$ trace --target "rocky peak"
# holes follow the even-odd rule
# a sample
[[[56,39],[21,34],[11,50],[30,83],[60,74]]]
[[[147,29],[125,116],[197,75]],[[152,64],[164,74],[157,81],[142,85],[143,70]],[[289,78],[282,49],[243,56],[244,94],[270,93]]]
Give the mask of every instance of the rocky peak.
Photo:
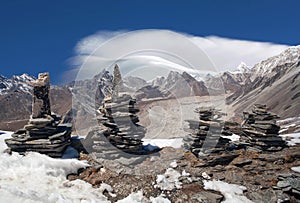
[[[124,85],[129,86],[127,87],[134,89],[132,90],[137,90],[147,85],[147,83],[144,79],[137,77],[132,76],[128,76],[123,79]]]
[[[19,76],[13,75],[11,79],[12,81],[17,82],[25,83],[26,82],[31,82],[35,80],[35,78],[31,76],[27,75],[29,74],[24,73],[23,74]]]
[[[152,81],[152,86],[161,86],[165,80],[165,77],[161,76],[157,77]]]
[[[12,92],[17,91],[21,92],[30,93],[30,92],[32,88],[27,84],[35,80],[35,78],[30,76],[27,74],[21,74],[23,75],[19,76],[14,75],[10,78],[0,75],[0,95],[3,95],[8,94]]]
[[[280,54],[276,56],[272,57],[257,64],[251,69],[251,77],[252,81],[256,78],[254,77],[263,76],[271,76],[275,74],[280,70],[280,71],[284,71],[294,65],[299,64],[300,60],[300,45],[298,46],[294,46],[287,49]]]

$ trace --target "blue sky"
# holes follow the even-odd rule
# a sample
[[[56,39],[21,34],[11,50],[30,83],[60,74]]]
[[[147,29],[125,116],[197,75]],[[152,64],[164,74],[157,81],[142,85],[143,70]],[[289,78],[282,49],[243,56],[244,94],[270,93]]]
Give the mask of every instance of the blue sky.
[[[300,28],[299,24],[300,14],[300,1],[294,0],[281,1],[277,0],[257,0],[239,1],[229,0],[225,1],[219,0],[178,1],[174,0],[128,1],[79,1],[75,0],[61,1],[7,0],[0,3],[0,23],[1,27],[0,36],[0,74],[9,77],[13,74],[21,74],[25,72],[34,75],[42,71],[49,71],[54,83],[59,83],[63,72],[69,70],[68,59],[75,55],[74,50],[77,43],[84,38],[97,32],[103,30],[113,31],[124,30],[151,29],[167,29],[199,36],[208,36],[212,35],[229,38],[265,42],[271,42],[277,44],[296,45],[300,44]]]

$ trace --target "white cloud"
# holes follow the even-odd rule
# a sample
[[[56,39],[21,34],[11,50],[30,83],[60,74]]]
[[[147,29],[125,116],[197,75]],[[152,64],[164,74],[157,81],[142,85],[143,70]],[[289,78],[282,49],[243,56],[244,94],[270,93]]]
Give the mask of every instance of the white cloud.
[[[148,80],[159,75],[166,75],[171,70],[182,72],[183,71],[202,74],[230,70],[234,70],[241,62],[245,62],[250,67],[261,61],[278,54],[289,46],[264,42],[260,42],[223,38],[215,36],[201,37],[178,33],[167,30],[140,30],[135,32],[117,31],[115,32],[103,31],[87,37],[79,41],[75,49],[77,55],[71,60],[80,70],[78,75],[78,79],[82,79],[87,77],[91,77],[105,68],[112,68],[115,63],[118,63],[123,73],[141,76]]]
[[[265,42],[261,42],[242,40],[223,38],[215,36],[209,36],[204,38],[198,37],[192,37],[192,39],[199,47],[203,49],[215,64],[220,70],[232,70],[236,68],[241,62],[245,62],[248,66],[253,67],[257,63],[268,58],[279,54],[290,46],[284,45],[276,44]]]

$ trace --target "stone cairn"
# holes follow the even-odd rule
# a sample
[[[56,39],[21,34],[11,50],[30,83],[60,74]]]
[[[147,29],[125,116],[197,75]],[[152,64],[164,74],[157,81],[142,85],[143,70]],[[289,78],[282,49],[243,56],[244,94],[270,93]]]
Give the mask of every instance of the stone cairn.
[[[98,119],[102,125],[106,127],[103,133],[106,138],[112,145],[125,152],[129,153],[138,154],[142,153],[142,139],[146,132],[145,128],[139,125],[138,124],[139,120],[136,114],[139,110],[135,105],[137,101],[129,95],[125,95],[115,98],[106,98],[103,104],[99,110],[103,115]]]
[[[50,86],[50,80],[49,73],[40,73],[37,80],[29,84],[33,86],[33,93],[32,114],[27,125],[25,125],[23,129],[20,129],[13,133],[11,139],[6,139],[5,141],[9,148],[13,151],[18,152],[22,154],[29,151],[37,152],[48,155],[52,157],[61,157],[63,154],[67,146],[70,145],[70,138],[72,126],[71,124],[60,124],[61,117],[51,113],[49,94]]]
[[[102,131],[99,136],[94,137],[93,145],[93,149],[98,149],[114,152],[113,148],[116,148],[124,152],[132,154],[142,154],[143,152],[142,138],[143,138],[146,132],[146,128],[138,124],[139,120],[136,114],[139,110],[136,104],[136,100],[129,95],[125,94],[120,95],[119,91],[122,90],[123,83],[119,68],[116,64],[114,70],[113,85],[111,94],[104,99],[102,104],[99,109],[99,112],[102,114],[98,118]],[[101,138],[101,134],[104,135],[105,139]],[[112,145],[113,147],[108,146]]]
[[[224,114],[214,108],[208,107],[203,107],[195,110],[195,112],[199,114],[199,121],[191,120],[187,120],[189,127],[188,132],[191,132],[183,139],[184,145],[183,143],[183,148],[188,151],[190,151],[197,156],[200,157],[210,153],[216,153],[224,151],[229,145],[230,140],[226,138],[221,137],[220,134],[227,135],[231,135],[231,132],[223,128],[223,124],[221,118]]]
[[[280,150],[285,146],[285,142],[279,135],[280,126],[276,125],[276,120],[280,117],[267,111],[267,105],[255,104],[252,110],[252,113],[247,112],[243,112],[244,122],[243,120],[242,128],[243,136],[241,137],[244,142],[262,150],[269,151],[276,151]]]

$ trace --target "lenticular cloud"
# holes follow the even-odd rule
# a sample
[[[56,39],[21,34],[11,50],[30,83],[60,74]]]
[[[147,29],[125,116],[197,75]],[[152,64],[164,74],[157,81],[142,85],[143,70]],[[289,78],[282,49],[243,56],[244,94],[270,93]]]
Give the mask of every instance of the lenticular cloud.
[[[125,63],[120,67],[137,66],[146,68],[154,64],[158,64],[167,69],[175,68],[174,70],[180,72],[185,71],[191,73],[196,72],[191,69],[199,69],[208,73],[215,72],[222,72],[226,70],[234,70],[241,62],[245,62],[248,66],[252,67],[257,63],[267,58],[278,54],[289,46],[284,45],[262,42],[224,38],[215,36],[200,37],[187,34],[179,33],[167,30],[142,30],[130,32],[124,31],[101,31],[95,34],[86,37],[79,41],[75,47],[76,55],[71,61],[78,68],[72,71],[77,73],[78,69],[83,66],[88,67],[89,71],[85,70],[85,74],[82,74],[83,77],[91,77],[91,72],[102,67],[106,68],[114,62]],[[139,59],[132,56],[139,55]],[[142,56],[146,60],[140,60]],[[148,56],[156,56],[151,58]],[[185,56],[184,60],[181,56]]]

